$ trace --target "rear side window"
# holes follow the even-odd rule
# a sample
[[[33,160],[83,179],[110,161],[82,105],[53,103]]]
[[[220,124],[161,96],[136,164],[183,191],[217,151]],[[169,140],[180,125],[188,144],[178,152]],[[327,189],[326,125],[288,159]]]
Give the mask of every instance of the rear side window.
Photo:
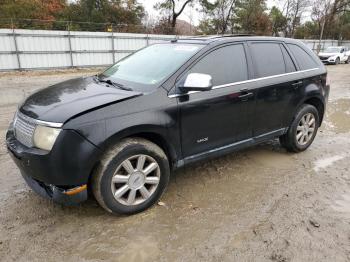
[[[188,73],[199,73],[208,74],[212,76],[212,81],[214,86],[227,84],[240,81],[247,80],[248,76],[247,63],[244,48],[242,44],[236,44],[219,48],[211,52],[203,58],[190,69]]]
[[[293,44],[288,44],[288,46],[293,55],[297,62],[301,70],[305,70],[315,68],[319,67],[318,66],[318,65],[314,60],[305,50],[298,46]]]
[[[254,58],[255,67],[257,72],[257,77],[263,77],[275,75],[282,74],[286,72],[284,58],[279,43],[252,43],[251,47]]]
[[[283,45],[279,46],[281,47],[284,59],[285,65],[285,70],[287,73],[296,71],[296,68],[289,54],[286,49]]]

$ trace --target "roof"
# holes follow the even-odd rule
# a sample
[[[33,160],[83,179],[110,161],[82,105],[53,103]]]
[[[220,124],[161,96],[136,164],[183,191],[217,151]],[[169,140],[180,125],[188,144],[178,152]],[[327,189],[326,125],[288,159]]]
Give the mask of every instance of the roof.
[[[208,44],[214,42],[223,41],[228,40],[226,41],[234,40],[238,40],[236,41],[249,39],[252,40],[267,40],[271,41],[276,40],[283,41],[287,39],[285,38],[279,37],[261,36],[257,36],[246,34],[235,34],[231,35],[206,35],[192,36],[180,38],[174,41],[182,43],[181,42],[185,43],[188,42],[195,43]]]

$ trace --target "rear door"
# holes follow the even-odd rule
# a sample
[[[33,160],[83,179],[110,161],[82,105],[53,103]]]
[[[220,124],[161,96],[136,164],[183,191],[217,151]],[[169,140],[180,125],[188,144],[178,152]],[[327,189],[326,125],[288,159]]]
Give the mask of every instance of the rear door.
[[[288,113],[293,107],[293,101],[297,95],[298,89],[302,84],[297,75],[292,75],[296,72],[296,67],[284,45],[279,42],[271,42],[258,41],[254,42],[249,42],[249,45],[253,60],[254,68],[254,77],[256,81],[257,90],[255,118],[253,124],[253,136],[256,137],[267,135],[277,135],[283,131],[287,124],[286,117]]]
[[[248,89],[245,81],[249,79],[247,60],[244,43],[239,43],[219,47],[211,51],[200,58],[195,63],[183,76],[184,79],[189,73],[198,73],[211,74],[214,87],[211,91],[189,93],[178,97],[178,104],[180,109],[182,150],[184,158],[192,156],[228,145],[246,139],[251,138],[252,134],[251,122],[254,106],[254,95],[252,91]]]

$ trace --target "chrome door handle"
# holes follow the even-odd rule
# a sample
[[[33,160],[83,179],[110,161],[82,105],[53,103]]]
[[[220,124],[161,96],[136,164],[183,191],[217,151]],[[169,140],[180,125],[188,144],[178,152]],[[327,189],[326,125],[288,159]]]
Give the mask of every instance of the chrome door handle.
[[[292,85],[294,88],[298,88],[299,86],[303,84],[303,81],[299,81],[292,83]]]
[[[241,90],[241,95],[238,96],[238,99],[239,97],[242,101],[246,101],[251,97],[253,97],[253,93],[251,92],[246,91],[248,90]]]

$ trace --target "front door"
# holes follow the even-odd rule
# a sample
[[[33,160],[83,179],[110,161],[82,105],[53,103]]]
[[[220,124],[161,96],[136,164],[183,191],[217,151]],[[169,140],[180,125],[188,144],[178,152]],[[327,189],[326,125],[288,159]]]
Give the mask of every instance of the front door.
[[[220,47],[203,56],[184,76],[185,78],[188,73],[196,73],[211,74],[213,81],[213,89],[209,91],[191,93],[178,97],[178,103],[180,111],[181,127],[182,150],[184,158],[193,157],[198,154],[218,149],[243,140],[249,139],[252,135],[251,120],[254,109],[254,93],[248,88],[248,83],[243,82],[248,79],[248,72],[246,54],[245,49],[243,44],[233,44]]]

